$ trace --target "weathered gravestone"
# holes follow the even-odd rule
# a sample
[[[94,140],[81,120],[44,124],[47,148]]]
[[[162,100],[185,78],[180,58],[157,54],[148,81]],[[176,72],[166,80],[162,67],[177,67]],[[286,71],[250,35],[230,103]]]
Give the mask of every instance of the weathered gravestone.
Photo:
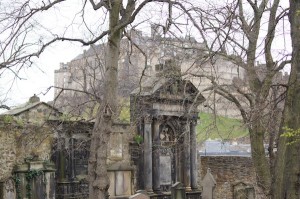
[[[26,161],[26,163],[16,166],[15,170],[16,186],[16,197],[23,199],[27,198],[36,199],[55,199],[55,173],[54,164],[48,162],[36,160]]]
[[[202,184],[203,186],[202,199],[213,199],[214,197],[214,192],[213,194],[216,184],[216,182],[212,174],[211,173],[210,169],[208,168],[207,172],[204,178],[203,179]]]
[[[233,188],[234,192],[234,199],[255,199],[255,191],[253,186],[247,184],[242,182],[237,182],[239,183],[234,184]]]
[[[8,178],[8,179],[1,181],[0,182],[0,199],[15,199],[16,197],[15,184],[13,179],[12,178]]]
[[[174,199],[186,199],[185,187],[184,187],[182,183],[178,182],[176,182],[176,183],[172,185],[171,190],[171,198]]]

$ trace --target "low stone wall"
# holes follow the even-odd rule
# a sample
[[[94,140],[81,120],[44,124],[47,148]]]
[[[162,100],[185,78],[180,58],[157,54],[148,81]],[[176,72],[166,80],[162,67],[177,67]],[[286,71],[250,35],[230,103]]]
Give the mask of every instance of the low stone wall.
[[[211,172],[217,183],[214,194],[215,199],[234,199],[234,186],[242,183],[249,186],[254,188],[258,193],[258,189],[256,185],[256,176],[253,165],[251,157],[229,156],[200,156],[201,162],[201,174],[202,178],[206,173],[208,168],[210,168]],[[256,199],[260,195],[256,192]]]

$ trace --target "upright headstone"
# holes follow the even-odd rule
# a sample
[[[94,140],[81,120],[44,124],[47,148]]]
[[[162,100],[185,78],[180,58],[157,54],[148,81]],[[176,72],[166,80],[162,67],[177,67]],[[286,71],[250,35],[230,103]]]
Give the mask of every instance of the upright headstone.
[[[176,183],[172,185],[171,190],[171,198],[174,199],[186,199],[185,187],[184,187],[182,183],[178,182],[176,182]]]
[[[18,180],[18,184],[16,184],[16,192],[17,198],[26,199],[24,198],[39,199],[55,199],[55,168],[54,164],[43,161],[36,160],[32,160],[20,165],[17,165],[15,169],[16,183]]]
[[[0,182],[0,199],[15,199],[16,197],[16,193],[14,180],[11,178],[9,178],[5,180]]]
[[[204,178],[203,179],[202,184],[203,186],[202,199],[213,199],[214,197],[214,192],[213,194],[216,184],[216,182],[212,174],[211,175],[211,170],[208,168],[207,172]]]

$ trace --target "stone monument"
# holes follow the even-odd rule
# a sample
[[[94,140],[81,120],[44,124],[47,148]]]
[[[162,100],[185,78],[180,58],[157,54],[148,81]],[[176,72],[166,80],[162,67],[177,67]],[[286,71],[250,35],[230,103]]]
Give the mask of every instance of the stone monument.
[[[138,88],[131,93],[131,122],[137,126],[137,136],[142,138],[142,142],[139,144],[141,151],[136,162],[137,172],[137,189],[145,190],[149,193],[155,193],[170,192],[172,185],[178,182],[182,183],[184,188],[187,192],[198,189],[197,180],[197,161],[196,138],[196,126],[199,112],[197,107],[205,100],[194,85],[188,80],[183,79],[180,72],[180,68],[173,61],[168,61],[164,64],[157,68],[162,70],[157,72],[156,76],[148,79]]]

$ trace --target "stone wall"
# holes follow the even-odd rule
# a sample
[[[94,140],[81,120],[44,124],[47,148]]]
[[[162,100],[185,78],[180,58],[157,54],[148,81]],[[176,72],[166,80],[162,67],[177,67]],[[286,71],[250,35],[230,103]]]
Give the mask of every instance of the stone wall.
[[[0,129],[0,166],[1,164],[0,171],[0,180],[4,180],[11,176],[11,173],[14,165],[16,161],[16,140],[14,134],[9,132],[6,132]]]
[[[241,182],[249,186],[254,188],[256,193],[256,198],[260,198],[259,190],[255,183],[256,183],[256,178],[255,180],[256,175],[254,169],[251,157],[229,156],[203,156],[199,159],[201,159],[201,167],[200,171],[202,178],[206,173],[208,168],[210,168],[211,172],[217,183],[215,190],[215,199],[230,199],[234,198],[234,189],[235,185],[239,185]]]
[[[17,164],[23,163],[25,158],[30,158],[35,156],[42,160],[49,160],[51,150],[51,146],[52,134],[50,133],[50,129],[44,126],[42,127],[24,126],[20,126],[12,123],[8,124],[4,124],[1,120],[0,123],[0,177],[0,181],[11,177],[13,168]]]
[[[52,108],[48,105],[45,103],[41,102],[38,104],[33,108],[31,108],[25,111],[20,114],[14,116],[15,120],[16,120],[24,124],[27,123],[33,124],[40,125],[44,124],[48,119],[53,119],[58,118],[61,114],[54,109]]]

